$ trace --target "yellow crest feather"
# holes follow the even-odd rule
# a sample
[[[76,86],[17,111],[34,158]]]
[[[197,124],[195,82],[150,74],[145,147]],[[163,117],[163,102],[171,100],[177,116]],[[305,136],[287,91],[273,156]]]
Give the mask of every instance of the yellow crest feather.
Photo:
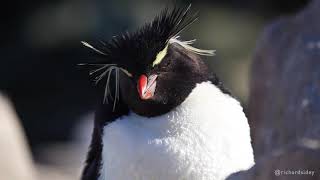
[[[166,47],[161,51],[157,54],[155,61],[154,60],[152,66],[154,67],[156,65],[160,63],[167,53],[168,45],[166,45]]]

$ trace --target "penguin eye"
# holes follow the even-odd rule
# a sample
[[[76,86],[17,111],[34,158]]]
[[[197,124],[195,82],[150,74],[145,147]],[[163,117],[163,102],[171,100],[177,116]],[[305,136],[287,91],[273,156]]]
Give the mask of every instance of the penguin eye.
[[[163,50],[158,53],[155,60],[153,61],[152,66],[153,67],[158,64],[161,63],[162,59],[164,58],[167,53],[168,45],[166,45],[166,46]]]

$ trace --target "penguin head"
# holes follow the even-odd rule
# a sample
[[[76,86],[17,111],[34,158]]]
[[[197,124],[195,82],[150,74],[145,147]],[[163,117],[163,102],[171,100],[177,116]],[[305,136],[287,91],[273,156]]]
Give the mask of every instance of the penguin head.
[[[196,15],[190,15],[190,5],[186,8],[173,8],[172,10],[166,9],[151,22],[146,24],[136,32],[132,33],[125,33],[114,37],[111,41],[107,42],[102,41],[98,44],[92,45],[86,42],[82,43],[98,53],[102,63],[96,64],[99,67],[90,73],[95,76],[96,83],[103,83],[104,91],[104,99],[106,103],[112,102],[116,109],[117,103],[121,98],[121,103],[125,103],[133,113],[149,117],[165,114],[183,102],[188,96],[196,85],[198,83],[209,80],[209,74],[206,66],[199,55],[214,55],[214,50],[203,50],[190,46],[196,40],[186,41],[179,40],[178,34],[197,19]]]

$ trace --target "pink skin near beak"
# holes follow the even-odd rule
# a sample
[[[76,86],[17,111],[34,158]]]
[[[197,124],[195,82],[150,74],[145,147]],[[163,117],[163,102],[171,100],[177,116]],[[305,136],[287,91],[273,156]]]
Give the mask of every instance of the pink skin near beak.
[[[152,75],[148,77],[145,75],[141,75],[139,78],[137,85],[138,92],[140,97],[142,100],[146,100],[151,98],[153,97],[155,92],[156,84],[157,75]]]

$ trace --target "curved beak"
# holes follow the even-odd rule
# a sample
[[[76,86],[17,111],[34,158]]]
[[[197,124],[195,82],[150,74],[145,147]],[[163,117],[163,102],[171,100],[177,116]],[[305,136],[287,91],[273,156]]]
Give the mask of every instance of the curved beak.
[[[155,92],[156,84],[157,75],[151,75],[148,77],[145,75],[141,75],[139,78],[137,85],[138,92],[140,97],[142,100],[146,100],[151,98],[153,97]]]

